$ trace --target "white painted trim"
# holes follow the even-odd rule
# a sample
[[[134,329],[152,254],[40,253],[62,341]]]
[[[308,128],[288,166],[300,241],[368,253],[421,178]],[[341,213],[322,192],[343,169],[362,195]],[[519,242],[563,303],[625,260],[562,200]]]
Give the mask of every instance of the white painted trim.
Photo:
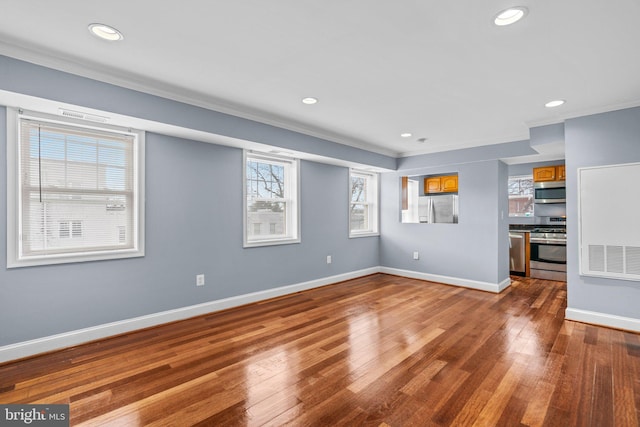
[[[380,191],[380,174],[376,172],[362,170],[350,167],[347,188],[349,188],[348,201],[347,207],[349,214],[348,222],[349,224],[349,238],[355,238],[376,236],[380,235],[379,231]],[[351,200],[353,196],[352,179],[355,175],[366,179],[365,189],[366,191],[366,198],[365,202],[370,208],[368,211],[369,215],[367,223],[371,226],[369,230],[360,231],[351,229],[352,222],[351,220],[352,204],[355,203]]]
[[[568,308],[565,311],[565,319],[585,323],[608,327],[618,329],[636,332],[640,332],[640,319],[625,317],[604,313],[578,309]]]
[[[97,123],[33,111],[28,111],[12,107],[6,107],[7,127],[7,269],[13,268],[104,260],[108,260],[141,257],[145,256],[145,140],[146,136],[145,131],[127,128],[113,124]],[[20,130],[21,120],[31,120],[87,130],[102,132],[109,132],[133,137],[133,152],[132,167],[134,171],[133,228],[134,247],[127,249],[113,249],[89,252],[79,249],[74,253],[51,254],[26,256],[21,254],[22,204],[20,161],[21,139]]]
[[[138,76],[127,71],[119,70],[105,70],[105,66],[62,57],[60,52],[54,55],[37,47],[14,43],[4,38],[0,43],[0,51],[6,56],[66,73],[78,75],[83,77],[179,102],[192,105],[292,131],[306,135],[392,157],[398,157],[399,153],[389,148],[376,145],[360,139],[347,136],[289,118],[274,114],[267,111],[243,106],[215,97],[205,95],[161,82],[150,80],[148,76]]]
[[[509,277],[505,279],[502,282],[498,283],[498,293],[500,293],[511,285],[511,280]]]
[[[319,287],[380,272],[379,266],[341,274],[300,283],[237,296],[157,313],[100,325],[0,347],[0,363],[77,345],[91,341],[184,319],[285,295]]]
[[[0,363],[23,358],[88,342],[163,324],[248,304],[361,277],[377,273],[383,273],[458,286],[496,293],[500,292],[510,285],[510,278],[506,279],[500,283],[496,284],[385,267],[372,267],[366,269],[335,275],[300,283],[208,302],[110,323],[95,326],[4,346],[0,347]],[[636,330],[628,327],[623,329]],[[640,330],[640,323],[636,329]]]
[[[486,282],[477,281],[459,278],[406,270],[387,267],[381,267],[379,272],[406,277],[441,283],[479,290],[495,293],[500,293],[509,286],[511,282],[510,277],[497,284]]]
[[[242,174],[243,192],[243,248],[247,248],[293,244],[301,243],[301,220],[300,163],[299,159],[288,156],[276,155],[244,149],[243,154]],[[285,211],[285,237],[277,237],[277,238],[266,236],[262,239],[249,240],[248,220],[247,177],[246,171],[247,167],[247,162],[251,160],[266,163],[277,165],[284,166],[284,199],[288,201]]]

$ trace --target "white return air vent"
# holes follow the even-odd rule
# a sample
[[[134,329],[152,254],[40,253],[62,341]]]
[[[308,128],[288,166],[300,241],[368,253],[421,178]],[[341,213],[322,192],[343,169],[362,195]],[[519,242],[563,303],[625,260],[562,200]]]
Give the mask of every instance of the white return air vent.
[[[632,275],[636,275],[640,277],[640,247],[628,246],[618,246],[588,245],[588,267],[591,272],[621,274]]]
[[[578,169],[580,275],[640,281],[640,162],[631,164],[616,165]]]
[[[77,111],[59,108],[59,114],[65,117],[89,121],[102,123],[106,123],[109,119],[108,117],[100,116],[98,115],[85,113]]]

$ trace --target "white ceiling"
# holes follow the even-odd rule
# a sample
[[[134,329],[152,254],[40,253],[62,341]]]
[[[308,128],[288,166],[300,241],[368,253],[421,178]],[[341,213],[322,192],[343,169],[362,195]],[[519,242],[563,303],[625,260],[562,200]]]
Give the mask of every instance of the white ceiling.
[[[115,0],[104,2],[81,0],[0,0],[0,50],[1,54],[279,126],[393,156],[417,154],[528,139],[530,127],[558,122],[571,117],[640,105],[640,3],[636,0],[526,0],[400,1],[342,0],[338,1],[284,0],[185,1]],[[492,17],[504,8],[516,5],[529,7],[526,19],[509,27],[494,27]],[[86,28],[93,21],[113,25],[125,35],[123,42],[109,43],[91,36]],[[545,109],[544,102],[562,97],[567,103],[555,109]],[[301,104],[302,97],[315,96],[320,101],[312,106]],[[402,139],[401,132],[412,132],[412,138]]]

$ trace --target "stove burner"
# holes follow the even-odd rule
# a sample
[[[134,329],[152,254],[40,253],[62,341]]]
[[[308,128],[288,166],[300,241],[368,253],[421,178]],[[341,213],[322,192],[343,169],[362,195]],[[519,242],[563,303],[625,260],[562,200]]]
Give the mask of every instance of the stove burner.
[[[532,233],[551,233],[562,234],[566,234],[566,228],[562,228],[550,227],[549,228],[545,227],[537,227],[532,230]]]

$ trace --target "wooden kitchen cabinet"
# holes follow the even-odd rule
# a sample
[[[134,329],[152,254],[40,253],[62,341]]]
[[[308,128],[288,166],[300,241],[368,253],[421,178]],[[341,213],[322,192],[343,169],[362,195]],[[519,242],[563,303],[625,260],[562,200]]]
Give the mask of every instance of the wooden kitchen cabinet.
[[[558,165],[556,166],[549,166],[533,168],[533,178],[534,182],[565,181],[565,165]]]
[[[425,194],[435,193],[452,192],[458,192],[458,175],[448,175],[446,176],[442,176],[426,177],[424,180],[424,190]]]
[[[402,194],[401,209],[403,210],[407,210],[408,208],[408,178],[407,176],[403,176],[402,178],[401,176],[401,196]]]
[[[429,177],[424,179],[424,192],[427,193],[437,193],[441,191],[441,181],[440,177]]]
[[[556,179],[556,166],[548,166],[546,167],[541,167],[533,168],[533,178],[534,182],[555,181]]]
[[[450,176],[445,176],[441,177],[441,191],[444,192],[457,192],[458,190],[458,176],[456,175],[452,175]]]

